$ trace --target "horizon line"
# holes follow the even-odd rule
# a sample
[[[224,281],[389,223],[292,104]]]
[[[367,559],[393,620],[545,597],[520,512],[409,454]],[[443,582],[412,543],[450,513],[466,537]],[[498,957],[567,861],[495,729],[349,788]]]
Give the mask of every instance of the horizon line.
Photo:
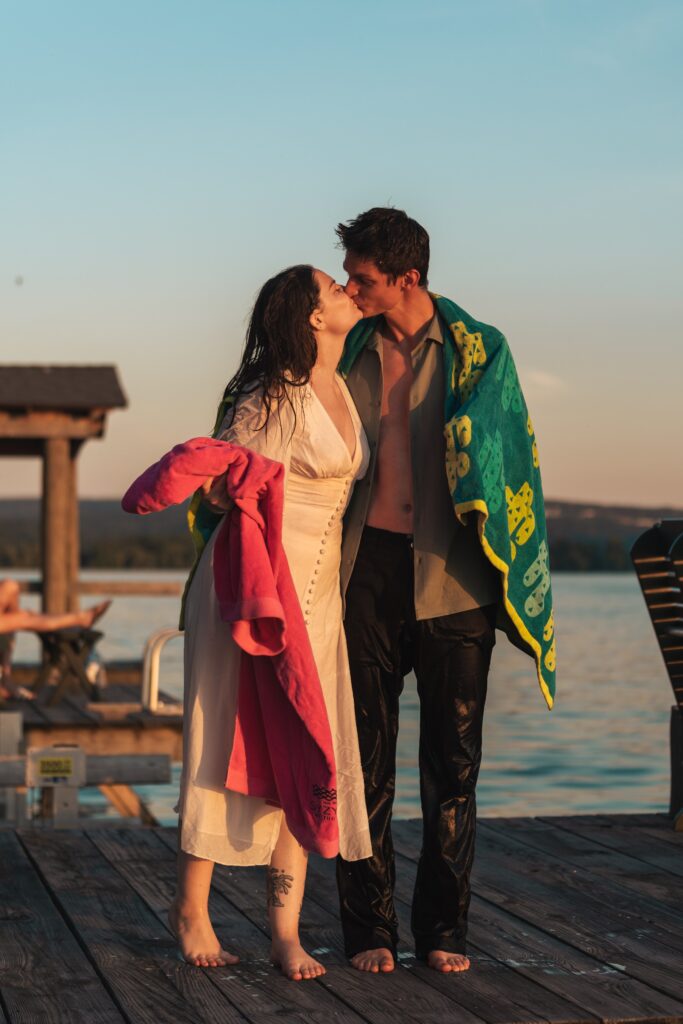
[[[606,508],[647,511],[656,510],[667,510],[678,512],[683,516],[683,500],[680,506],[664,502],[646,505],[635,504],[626,504],[622,502],[610,502],[602,500],[594,500],[552,497],[547,496],[543,499],[546,505],[553,503],[560,504]],[[86,501],[100,501],[121,502],[123,495],[97,496],[78,495],[79,502]],[[0,495],[0,502],[7,501],[30,501],[41,502],[41,495],[32,495],[6,496]],[[179,505],[185,504],[180,501]]]

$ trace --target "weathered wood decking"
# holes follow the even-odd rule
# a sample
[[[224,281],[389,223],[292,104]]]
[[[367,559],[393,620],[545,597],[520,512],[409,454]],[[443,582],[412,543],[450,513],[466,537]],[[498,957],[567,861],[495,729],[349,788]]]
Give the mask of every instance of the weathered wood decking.
[[[135,671],[112,673],[115,677],[103,691],[101,702],[87,702],[83,696],[66,696],[52,708],[40,698],[36,701],[6,700],[3,709],[21,711],[25,746],[46,746],[57,743],[75,743],[91,754],[167,754],[174,762],[182,758],[182,708],[167,694],[159,694],[167,708],[154,713],[142,707],[140,700],[140,665]],[[12,673],[17,682],[29,684],[34,677],[25,666]],[[115,681],[116,675],[124,677],[125,682]]]
[[[434,1024],[451,1021],[466,1024],[521,1022],[683,1021],[683,835],[674,833],[663,815],[480,820],[470,929],[472,969],[464,975],[439,976],[414,960],[406,944],[394,975],[362,976],[347,966],[341,951],[333,863],[312,857],[302,919],[304,941],[327,964],[327,976],[315,982],[289,983],[269,964],[262,869],[217,869],[210,911],[221,935],[244,958],[237,968],[199,970],[179,962],[164,917],[174,885],[174,830],[103,827],[86,831],[0,830],[0,1019],[12,1022],[116,1024],[301,1021],[385,1024],[389,1021]],[[398,911],[404,936],[409,939],[409,904],[419,842],[420,823],[415,821],[394,823],[398,863]]]

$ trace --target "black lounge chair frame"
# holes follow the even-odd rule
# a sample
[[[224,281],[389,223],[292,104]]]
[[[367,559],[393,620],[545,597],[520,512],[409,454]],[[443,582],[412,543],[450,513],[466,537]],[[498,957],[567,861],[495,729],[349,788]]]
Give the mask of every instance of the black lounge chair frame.
[[[671,788],[669,813],[674,819],[683,814],[683,519],[664,519],[643,533],[636,541],[631,550],[631,557],[643,594],[673,691],[675,703],[671,710],[670,736],[671,742]]]

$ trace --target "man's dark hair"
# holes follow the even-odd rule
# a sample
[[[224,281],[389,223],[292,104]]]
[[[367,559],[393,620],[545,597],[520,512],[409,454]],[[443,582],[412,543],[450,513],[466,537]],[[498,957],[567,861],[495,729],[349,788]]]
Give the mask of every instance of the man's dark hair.
[[[359,257],[374,262],[381,271],[393,280],[412,269],[420,272],[420,287],[427,287],[429,263],[429,236],[423,227],[400,209],[376,207],[361,214],[346,224],[338,223],[336,230],[341,246]]]

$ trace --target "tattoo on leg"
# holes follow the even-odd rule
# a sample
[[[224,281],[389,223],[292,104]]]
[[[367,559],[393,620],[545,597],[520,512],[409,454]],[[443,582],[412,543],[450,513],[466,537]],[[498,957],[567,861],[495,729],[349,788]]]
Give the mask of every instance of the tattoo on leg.
[[[267,894],[267,905],[275,907],[285,907],[280,897],[288,894],[294,880],[293,876],[285,873],[284,869],[280,869],[267,867],[266,872]]]

